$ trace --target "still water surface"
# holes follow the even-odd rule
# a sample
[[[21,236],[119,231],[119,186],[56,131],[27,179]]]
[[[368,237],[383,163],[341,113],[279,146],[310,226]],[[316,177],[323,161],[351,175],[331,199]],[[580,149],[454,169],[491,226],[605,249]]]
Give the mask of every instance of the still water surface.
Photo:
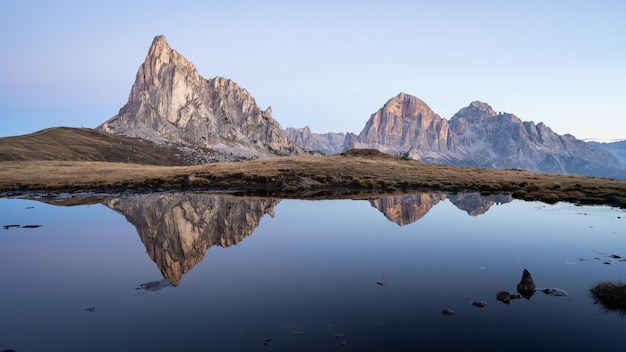
[[[626,213],[620,209],[516,201],[507,196],[482,197],[476,194],[446,195],[433,193],[415,194],[371,200],[302,201],[187,193],[118,196],[84,201],[91,204],[67,206],[59,205],[80,203],[74,199],[38,201],[0,198],[0,240],[0,350],[37,351],[376,351],[595,350],[622,347],[626,320],[615,313],[603,311],[589,295],[589,287],[601,280],[626,280],[626,263],[610,255],[626,256]],[[558,288],[568,292],[564,298],[537,292],[529,299],[514,299],[508,305],[495,299],[497,291],[515,292],[523,270],[528,268],[539,288]],[[482,309],[471,305],[472,300],[488,302]],[[441,314],[444,307],[454,311],[453,315]],[[26,229],[23,225],[43,225]]]

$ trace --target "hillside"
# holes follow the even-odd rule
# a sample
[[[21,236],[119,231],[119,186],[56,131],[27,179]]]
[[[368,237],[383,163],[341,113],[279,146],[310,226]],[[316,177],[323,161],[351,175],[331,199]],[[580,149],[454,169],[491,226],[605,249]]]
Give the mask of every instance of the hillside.
[[[0,138],[0,161],[41,161],[45,160],[56,161],[97,161],[160,165],[185,165],[184,161],[177,155],[175,150],[164,146],[160,146],[148,141],[100,132],[92,129],[84,128],[55,127],[24,135]]]

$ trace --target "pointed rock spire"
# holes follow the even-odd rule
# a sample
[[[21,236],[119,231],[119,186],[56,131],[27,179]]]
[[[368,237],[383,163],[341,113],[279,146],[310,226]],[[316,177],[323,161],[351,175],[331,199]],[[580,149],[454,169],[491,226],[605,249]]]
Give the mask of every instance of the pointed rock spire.
[[[118,114],[99,127],[103,131],[141,138],[161,143],[171,143],[180,147],[188,162],[195,163],[214,161],[247,159],[279,155],[298,155],[306,153],[302,148],[288,141],[286,134],[271,115],[271,109],[261,110],[247,90],[240,87],[233,81],[222,77],[207,80],[200,76],[193,64],[169,46],[165,37],[161,35],[154,38],[144,62],[138,70],[127,104],[121,108]]]

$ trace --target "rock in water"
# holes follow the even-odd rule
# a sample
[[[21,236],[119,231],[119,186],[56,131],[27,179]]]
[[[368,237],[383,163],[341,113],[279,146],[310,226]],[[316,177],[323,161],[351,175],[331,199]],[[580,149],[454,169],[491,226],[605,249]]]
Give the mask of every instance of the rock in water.
[[[520,281],[517,286],[518,293],[520,291],[534,291],[536,290],[536,286],[533,279],[531,275],[527,269],[524,269],[522,277]]]
[[[496,299],[506,304],[509,304],[511,300],[511,295],[509,292],[505,291],[498,291],[496,295]]]
[[[178,148],[188,163],[248,159],[272,156],[301,155],[307,152],[301,147],[288,141],[287,134],[272,117],[271,108],[262,111],[248,92],[229,79],[218,77],[206,79],[199,75],[194,65],[170,47],[163,35],[155,37],[144,62],[139,68],[126,105],[120,109],[119,113],[97,128],[101,131],[149,140],[162,144],[169,144]]]
[[[483,301],[474,301],[470,303],[472,304],[472,305],[479,308],[483,308],[483,307],[487,306],[487,303]]]

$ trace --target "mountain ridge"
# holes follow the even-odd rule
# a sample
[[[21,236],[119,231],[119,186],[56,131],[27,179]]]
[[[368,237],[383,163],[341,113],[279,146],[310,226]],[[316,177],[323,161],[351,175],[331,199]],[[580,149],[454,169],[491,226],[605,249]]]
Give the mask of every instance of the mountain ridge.
[[[542,122],[523,121],[513,114],[495,111],[489,104],[476,100],[460,110],[449,119],[441,118],[424,102],[418,98],[402,92],[396,96],[389,99],[376,113],[372,114],[359,134],[347,133],[343,146],[343,150],[354,148],[372,148],[396,156],[433,163],[500,169],[522,169],[530,171],[626,179],[626,165],[609,152],[580,140],[569,134],[559,135]],[[330,145],[333,140],[325,139],[328,150],[340,150],[339,145]],[[309,139],[323,138],[323,136],[309,131]],[[290,138],[297,142],[301,136],[291,133]]]

